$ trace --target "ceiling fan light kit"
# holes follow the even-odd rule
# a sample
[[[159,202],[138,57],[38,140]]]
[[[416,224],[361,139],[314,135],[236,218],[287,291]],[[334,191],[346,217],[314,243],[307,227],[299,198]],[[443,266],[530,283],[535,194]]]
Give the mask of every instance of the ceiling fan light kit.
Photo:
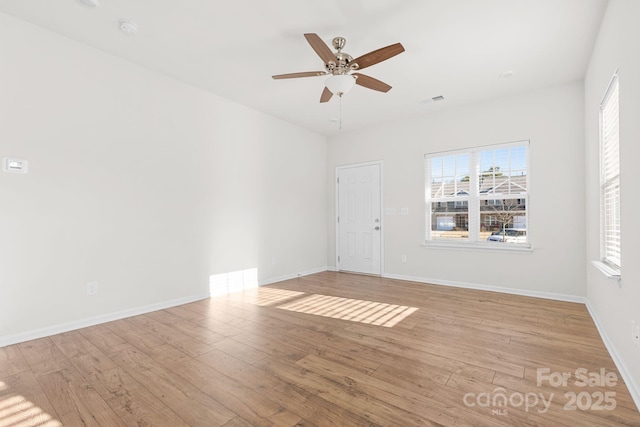
[[[352,75],[346,74],[340,74],[338,75],[334,75],[328,78],[325,82],[325,86],[334,94],[340,96],[348,92],[352,89],[356,82],[356,77]]]

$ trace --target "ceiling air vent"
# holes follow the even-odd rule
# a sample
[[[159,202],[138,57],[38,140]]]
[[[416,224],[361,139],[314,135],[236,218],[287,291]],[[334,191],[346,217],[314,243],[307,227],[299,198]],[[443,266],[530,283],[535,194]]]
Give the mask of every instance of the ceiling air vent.
[[[95,8],[99,6],[99,4],[98,0],[77,0],[79,4],[91,8]]]
[[[444,100],[444,96],[441,95],[430,98],[426,98],[420,101],[420,103],[425,104],[427,104],[433,102],[440,101]]]

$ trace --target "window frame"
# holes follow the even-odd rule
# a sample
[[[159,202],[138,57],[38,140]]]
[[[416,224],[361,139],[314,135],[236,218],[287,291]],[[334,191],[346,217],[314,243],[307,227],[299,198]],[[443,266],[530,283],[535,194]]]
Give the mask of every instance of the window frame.
[[[433,247],[475,249],[497,251],[532,251],[530,228],[530,222],[531,211],[529,202],[531,189],[530,182],[530,139],[511,142],[474,147],[469,148],[428,153],[424,155],[425,167],[425,220],[424,247]],[[523,147],[525,151],[526,177],[526,192],[522,192],[506,194],[480,194],[479,187],[480,173],[480,153],[485,151],[509,148]],[[527,229],[526,243],[497,244],[479,239],[483,222],[481,205],[496,199],[500,199],[500,207],[505,200],[513,200],[519,204],[524,200]],[[446,197],[431,197],[432,192],[431,183],[432,178],[431,169],[431,163],[434,158],[442,158],[450,156],[457,156],[466,154],[470,155],[469,166],[469,194],[462,196],[458,195]],[[431,239],[432,227],[432,203],[440,203],[453,202],[459,204],[466,202],[468,209],[468,217],[469,229],[467,238],[451,239]]]
[[[600,260],[608,269],[606,275],[619,276],[621,268],[621,233],[620,210],[621,205],[620,178],[620,170],[619,131],[620,119],[619,96],[619,79],[617,69],[611,79],[599,106],[599,166],[600,170],[599,183],[600,235]],[[615,128],[616,126],[615,138],[611,139],[606,131],[608,124],[604,122],[608,117],[606,110],[613,98],[616,102],[614,112]],[[612,219],[608,216],[610,212],[607,208],[608,197],[614,197]],[[617,233],[617,241],[607,240],[611,232]],[[612,252],[617,252],[617,257],[612,256]],[[613,246],[613,251],[608,249]],[[610,154],[612,149],[614,156]],[[613,161],[613,165],[607,163]]]

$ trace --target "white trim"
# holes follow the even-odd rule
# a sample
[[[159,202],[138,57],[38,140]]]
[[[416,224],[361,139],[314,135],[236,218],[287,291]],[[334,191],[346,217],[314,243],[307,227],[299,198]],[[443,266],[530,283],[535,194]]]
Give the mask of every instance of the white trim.
[[[330,267],[323,267],[312,269],[297,273],[285,275],[264,280],[259,281],[258,286],[262,286],[269,285],[275,283],[293,279],[300,277],[307,276],[313,274],[320,273],[328,270]]]
[[[5,346],[67,332],[112,321],[152,312],[209,298],[209,293],[189,296],[167,301],[134,308],[107,314],[95,316],[70,322],[64,323],[9,336],[0,337],[0,348]]]
[[[2,337],[0,337],[0,348],[10,345],[84,328],[116,320],[122,319],[189,303],[209,298],[209,293],[204,294],[194,295],[158,303],[134,308],[116,312],[87,318],[21,333]],[[322,267],[297,273],[264,280],[259,282],[259,286],[267,285],[295,278],[323,272],[329,270],[329,267]]]
[[[420,277],[391,274],[382,274],[381,277],[406,281],[495,292],[585,304],[588,311],[605,345],[624,381],[637,407],[640,408],[640,388],[629,371],[606,332],[595,311],[586,297],[501,287],[487,285],[429,279]],[[193,302],[209,298],[208,294],[200,294],[176,299],[104,315],[97,316],[40,329],[24,333],[0,337],[0,348],[14,344],[70,331],[125,318],[143,314]],[[308,270],[303,272],[270,279],[260,282],[260,286],[327,271],[338,271],[335,267],[330,266]]]
[[[533,251],[532,244],[496,242],[471,242],[467,241],[464,243],[455,241],[449,242],[441,240],[437,241],[425,241],[421,246],[425,248],[430,248],[456,250],[475,250],[501,252],[522,253],[532,253]]]
[[[612,279],[619,281],[621,280],[621,275],[619,270],[611,267],[605,263],[600,261],[594,261],[591,261],[592,265],[605,275],[607,278]]]
[[[640,386],[635,381],[629,370],[624,362],[623,358],[618,353],[613,343],[609,338],[602,323],[596,314],[596,310],[592,307],[591,303],[587,300],[585,305],[592,318],[601,338],[623,379],[638,409],[640,409]]]
[[[603,96],[600,102],[599,106],[601,109],[603,108],[605,103],[608,99],[615,84],[620,84],[618,83],[619,77],[619,70],[617,67],[611,78]]]
[[[339,238],[339,226],[337,219],[339,212],[339,196],[337,179],[341,170],[358,167],[377,165],[379,166],[380,178],[380,226],[382,231],[380,237],[380,277],[384,277],[384,252],[385,246],[384,237],[385,223],[383,182],[384,184],[384,169],[383,160],[376,160],[378,161],[373,161],[335,166],[335,171],[334,184],[335,202],[334,209],[335,239],[335,255],[334,259],[335,265],[335,270],[330,271],[340,271],[340,264],[338,260],[340,239]]]
[[[334,217],[335,239],[335,248],[334,259],[335,271],[339,271],[340,267],[339,256],[339,247],[340,243],[339,230],[339,224],[338,220],[339,214],[339,185],[338,181],[339,173],[341,166],[336,166],[335,170],[334,183],[334,191],[335,195],[334,208]]]
[[[429,284],[454,287],[487,291],[541,298],[560,301],[580,303],[584,304],[587,300],[586,297],[573,295],[544,292],[521,289],[501,287],[497,286],[459,282],[410,276],[391,274],[386,274],[382,277],[393,279]]]
[[[393,274],[386,274],[382,277],[393,279],[422,283],[488,291],[541,298],[560,301],[579,303],[584,304],[594,323],[606,348],[624,381],[634,402],[639,409],[640,407],[640,386],[634,379],[625,363],[623,358],[619,355],[613,343],[607,335],[604,327],[587,297],[526,290],[460,282],[456,282]]]
[[[618,70],[616,69],[605,92],[599,107],[599,189],[600,197],[599,201],[600,211],[600,253],[601,259],[619,267],[621,258],[621,246],[620,237],[616,240],[608,237],[609,226],[616,230],[620,236],[620,190],[620,154],[619,127],[620,121],[619,112],[619,87]],[[614,91],[616,92],[615,115],[614,115],[616,126],[618,130],[617,138],[606,138],[605,122],[610,116],[611,111],[606,111]],[[617,187],[618,201],[613,205],[618,217],[616,222],[616,215],[607,214],[607,197],[616,192]],[[613,163],[607,161],[607,151],[614,147],[617,155]],[[609,176],[613,171],[618,172],[613,176]],[[608,276],[606,271],[596,266]],[[613,247],[613,256],[609,251]],[[617,223],[617,227],[611,225]]]

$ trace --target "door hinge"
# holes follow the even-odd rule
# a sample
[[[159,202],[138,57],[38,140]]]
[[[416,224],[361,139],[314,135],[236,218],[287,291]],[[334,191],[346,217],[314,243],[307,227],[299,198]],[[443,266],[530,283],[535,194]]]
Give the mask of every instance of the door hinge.
[[[340,218],[338,215],[337,220],[338,224],[340,222]]]
[[[339,177],[337,177],[337,182],[339,185]]]
[[[340,262],[340,256],[336,257],[338,258],[338,262]]]

